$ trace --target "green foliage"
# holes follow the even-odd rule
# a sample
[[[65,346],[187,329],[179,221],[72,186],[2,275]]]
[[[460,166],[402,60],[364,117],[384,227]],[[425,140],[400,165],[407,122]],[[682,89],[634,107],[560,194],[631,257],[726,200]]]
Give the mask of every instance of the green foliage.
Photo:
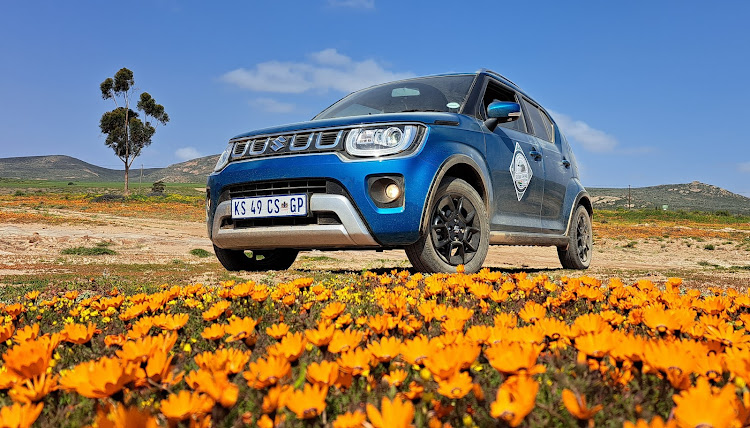
[[[154,193],[158,194],[162,194],[166,191],[166,186],[163,181],[160,180],[155,182],[152,185],[151,192]]]
[[[201,248],[197,248],[190,250],[190,254],[201,258],[205,258],[209,257],[213,254]]]
[[[635,224],[658,221],[676,223],[694,222],[698,223],[732,225],[741,226],[750,224],[750,216],[746,215],[732,215],[727,212],[675,211],[651,210],[642,209],[626,210],[621,209],[611,210],[594,209],[594,220],[603,223],[608,223],[617,222],[622,223]]]
[[[704,246],[704,249],[707,250],[714,250],[715,248],[716,247],[712,244],[708,244]]]
[[[106,247],[109,245],[102,245],[98,244],[94,247],[75,247],[63,249],[60,254],[67,255],[93,256],[104,255],[116,255],[117,253],[113,250]]]

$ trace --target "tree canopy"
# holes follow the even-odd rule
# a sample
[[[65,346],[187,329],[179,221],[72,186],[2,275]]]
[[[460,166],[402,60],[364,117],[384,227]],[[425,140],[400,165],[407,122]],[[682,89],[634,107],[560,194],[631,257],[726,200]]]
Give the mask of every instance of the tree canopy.
[[[111,78],[107,78],[100,85],[102,99],[112,99],[115,105],[115,109],[104,113],[100,120],[100,131],[107,136],[105,142],[125,164],[125,193],[129,193],[129,170],[135,158],[140,155],[142,150],[152,143],[152,138],[159,124],[166,125],[170,118],[162,105],[157,103],[153,97],[147,92],[141,92],[136,106],[137,112],[130,108],[131,100],[136,94],[135,84],[133,72],[126,68],[122,68]]]

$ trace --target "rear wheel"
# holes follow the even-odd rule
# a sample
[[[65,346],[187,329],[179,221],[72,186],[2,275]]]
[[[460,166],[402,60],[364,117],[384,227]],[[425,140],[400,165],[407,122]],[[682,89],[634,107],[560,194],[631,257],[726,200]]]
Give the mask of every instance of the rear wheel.
[[[480,269],[487,255],[489,244],[489,223],[483,201],[475,189],[463,180],[456,178],[447,178],[439,187],[428,210],[428,220],[419,240],[406,248],[406,253],[413,266],[418,270],[424,272],[456,272],[457,265],[464,265],[466,273],[473,273]]]
[[[214,250],[218,260],[228,271],[239,271],[243,270],[248,271],[284,270],[289,268],[294,262],[299,251],[288,249],[264,250],[253,251],[231,250],[219,248],[214,245]]]
[[[587,210],[583,206],[579,205],[576,209],[571,226],[569,237],[569,242],[567,247],[558,247],[558,255],[563,268],[570,269],[586,269],[590,266],[593,249],[593,237],[591,219]]]

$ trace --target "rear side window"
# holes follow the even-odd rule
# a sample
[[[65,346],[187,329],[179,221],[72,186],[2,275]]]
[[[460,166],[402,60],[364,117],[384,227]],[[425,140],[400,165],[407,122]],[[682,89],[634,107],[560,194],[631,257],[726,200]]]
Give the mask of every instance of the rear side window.
[[[537,137],[546,141],[552,141],[551,134],[552,136],[552,126],[549,120],[544,113],[542,113],[539,109],[524,98],[523,100],[524,108],[530,119],[533,129],[533,134]]]

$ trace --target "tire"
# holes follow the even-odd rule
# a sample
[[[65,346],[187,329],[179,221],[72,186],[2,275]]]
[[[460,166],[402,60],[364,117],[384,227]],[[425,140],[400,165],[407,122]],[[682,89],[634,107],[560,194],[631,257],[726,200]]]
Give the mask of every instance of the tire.
[[[568,247],[559,247],[557,249],[560,262],[565,269],[587,269],[590,265],[593,253],[593,238],[591,218],[587,210],[583,206],[579,205],[575,211],[570,229]]]
[[[298,250],[283,249],[256,251],[251,251],[252,256],[248,256],[245,251],[223,249],[214,245],[214,251],[219,262],[229,271],[242,271],[240,270],[250,271],[286,270],[293,264],[298,254]]]
[[[455,273],[458,265],[463,263],[466,273],[476,273],[482,266],[489,248],[489,222],[484,202],[474,188],[465,181],[457,178],[450,177],[445,179],[438,188],[428,209],[427,220],[421,232],[419,240],[405,249],[407,256],[415,269],[422,272],[433,273],[442,272]]]

